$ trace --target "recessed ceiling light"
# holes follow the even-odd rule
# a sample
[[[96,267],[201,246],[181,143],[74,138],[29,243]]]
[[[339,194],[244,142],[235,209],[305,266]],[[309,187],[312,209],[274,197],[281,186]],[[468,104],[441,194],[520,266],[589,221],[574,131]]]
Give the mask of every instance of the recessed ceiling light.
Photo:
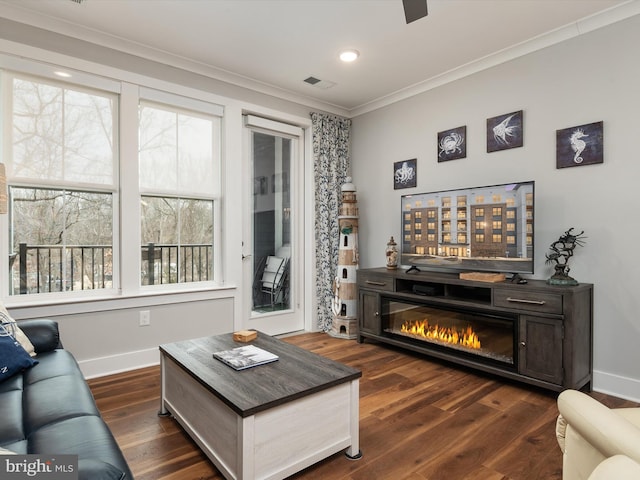
[[[344,62],[352,62],[356,60],[359,56],[360,55],[358,51],[357,50],[349,49],[350,50],[345,50],[340,53],[340,59]]]
[[[67,78],[71,77],[72,76],[70,73],[62,71],[55,71],[54,74],[60,77]]]

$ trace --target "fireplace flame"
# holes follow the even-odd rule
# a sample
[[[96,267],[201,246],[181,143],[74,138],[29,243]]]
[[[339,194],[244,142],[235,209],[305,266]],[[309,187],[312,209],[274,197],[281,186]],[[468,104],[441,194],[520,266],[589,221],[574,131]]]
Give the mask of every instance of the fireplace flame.
[[[481,343],[479,338],[470,325],[463,329],[458,329],[447,327],[442,327],[437,324],[431,326],[426,318],[422,320],[405,321],[401,327],[401,333],[403,333],[428,339],[439,341],[444,343],[463,346],[472,349],[481,349]]]

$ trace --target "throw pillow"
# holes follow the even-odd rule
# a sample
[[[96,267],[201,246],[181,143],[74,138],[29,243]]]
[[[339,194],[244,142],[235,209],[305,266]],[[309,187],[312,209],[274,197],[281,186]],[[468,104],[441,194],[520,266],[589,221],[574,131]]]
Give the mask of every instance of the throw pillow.
[[[14,333],[16,339],[29,354],[32,357],[36,355],[35,348],[26,335],[18,326],[16,322],[9,314],[7,310],[1,302],[0,304],[0,321],[5,320],[5,319],[13,323],[15,331]]]
[[[11,336],[7,334],[0,336],[0,382],[4,381],[22,370],[36,365],[38,361],[33,359],[19,343]]]

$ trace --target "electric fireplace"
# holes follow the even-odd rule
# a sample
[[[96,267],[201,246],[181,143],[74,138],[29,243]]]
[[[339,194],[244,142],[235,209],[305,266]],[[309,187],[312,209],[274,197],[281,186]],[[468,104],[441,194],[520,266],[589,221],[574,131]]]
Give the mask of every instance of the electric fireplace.
[[[383,334],[431,349],[445,351],[472,358],[476,361],[492,364],[508,369],[516,364],[517,317],[515,315],[486,313],[451,307],[427,305],[421,302],[381,296],[381,318]]]
[[[506,281],[489,282],[464,279],[453,273],[380,268],[357,270],[358,300],[358,343],[368,339],[506,378],[557,391],[569,388],[580,389],[591,381],[592,368],[591,339],[593,320],[593,285],[589,284],[562,287],[548,284],[543,280],[530,279],[524,284]]]

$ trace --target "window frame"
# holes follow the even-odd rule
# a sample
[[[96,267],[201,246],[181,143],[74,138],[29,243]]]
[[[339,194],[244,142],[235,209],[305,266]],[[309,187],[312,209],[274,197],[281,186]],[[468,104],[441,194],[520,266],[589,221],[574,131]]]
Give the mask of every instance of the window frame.
[[[190,282],[181,282],[146,285],[142,285],[142,262],[141,253],[138,254],[138,288],[143,292],[174,290],[197,289],[205,287],[214,287],[222,285],[222,205],[222,147],[221,140],[224,109],[219,105],[167,92],[141,87],[137,101],[138,113],[138,137],[139,139],[140,113],[144,105],[178,113],[188,114],[212,121],[213,169],[215,184],[212,194],[191,194],[170,189],[164,190],[141,187],[139,175],[140,163],[138,154],[136,164],[138,169],[137,184],[138,212],[137,218],[138,232],[137,241],[142,246],[141,228],[142,216],[139,205],[143,197],[175,198],[180,201],[186,199],[212,201],[212,219],[213,225],[211,279],[202,281]]]
[[[2,161],[6,166],[7,185],[9,192],[11,188],[30,188],[85,192],[111,195],[112,205],[111,219],[112,227],[112,284],[110,288],[104,288],[25,294],[14,294],[9,291],[10,277],[9,264],[3,260],[0,264],[2,271],[0,275],[0,283],[8,286],[5,291],[0,292],[0,299],[34,299],[38,300],[77,299],[115,295],[120,289],[120,262],[115,260],[120,258],[120,206],[119,183],[120,149],[119,123],[121,118],[119,90],[116,82],[96,80],[92,81],[92,75],[81,75],[87,84],[80,84],[68,79],[63,80],[53,75],[43,75],[36,67],[22,71],[0,67],[0,101],[9,108],[3,108],[0,123],[3,127],[0,133],[0,143],[2,151]],[[33,178],[15,175],[13,161],[13,82],[16,78],[22,80],[36,82],[77,92],[110,98],[112,102],[112,175],[110,184]],[[0,250],[3,259],[8,259],[13,240],[12,219],[12,198],[8,195],[9,211],[6,222],[0,222],[2,230],[3,244]]]
[[[223,280],[223,184],[222,171],[225,110],[218,96],[187,87],[159,82],[158,87],[168,91],[153,89],[136,79],[131,83],[123,79],[102,77],[99,73],[89,73],[41,63],[37,60],[22,59],[0,54],[0,105],[6,106],[11,93],[5,84],[11,76],[34,79],[84,92],[106,93],[115,96],[113,130],[114,145],[113,154],[113,184],[108,188],[100,188],[80,182],[35,182],[31,180],[14,178],[11,171],[7,171],[7,185],[18,187],[38,187],[87,191],[99,193],[111,193],[113,202],[112,222],[113,228],[113,276],[111,288],[60,292],[9,295],[9,245],[9,215],[0,215],[0,229],[3,239],[0,243],[0,285],[8,285],[0,294],[0,299],[7,305],[64,304],[133,298],[139,296],[178,294],[200,295],[208,291],[217,297],[229,295],[223,292],[232,287]],[[141,99],[159,102],[171,101],[170,105],[216,117],[213,140],[215,153],[216,193],[208,198],[213,201],[213,267],[211,280],[141,287],[140,196],[138,169],[138,110]],[[12,143],[11,137],[12,121],[6,122],[7,117],[3,112],[0,124],[0,162],[7,164],[11,152],[6,145]],[[53,71],[71,71],[72,78],[60,79]],[[191,194],[183,198],[194,198]]]

